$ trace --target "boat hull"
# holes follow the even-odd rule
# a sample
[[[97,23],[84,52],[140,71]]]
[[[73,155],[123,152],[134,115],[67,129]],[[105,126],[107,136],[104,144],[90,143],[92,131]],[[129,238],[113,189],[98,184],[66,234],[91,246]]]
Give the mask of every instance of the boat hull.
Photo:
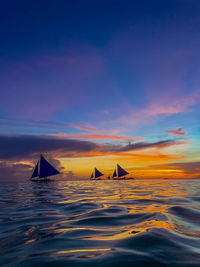
[[[134,180],[136,178],[131,177],[129,178],[114,178],[111,180]]]
[[[31,179],[32,182],[52,182],[55,180],[51,179],[47,179],[49,178],[45,179]]]

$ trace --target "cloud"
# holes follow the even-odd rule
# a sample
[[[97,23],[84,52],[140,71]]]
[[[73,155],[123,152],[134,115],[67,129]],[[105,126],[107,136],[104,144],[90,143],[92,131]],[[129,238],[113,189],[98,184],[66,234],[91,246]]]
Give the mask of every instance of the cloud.
[[[185,144],[187,141],[183,139],[169,139],[156,142],[140,142],[132,144],[130,143],[126,145],[122,144],[106,143],[96,143],[91,141],[62,138],[58,138],[50,136],[40,136],[18,135],[16,136],[0,136],[0,167],[1,169],[0,180],[20,180],[24,178],[30,177],[33,167],[41,153],[43,153],[49,162],[61,172],[63,178],[73,178],[73,173],[66,173],[64,168],[61,163],[62,159],[67,158],[93,157],[100,156],[109,155],[133,158],[138,156],[131,153],[133,151],[139,152],[145,150],[150,154],[150,150],[154,153],[158,152],[160,159],[161,157],[161,150],[167,148],[179,145]],[[166,156],[164,156],[165,160]]]
[[[182,131],[182,127],[179,127],[175,129],[168,130],[165,132],[173,136],[180,136],[188,134],[186,133],[188,132]]]
[[[89,132],[99,132],[102,131],[94,127],[90,126],[81,125],[75,124],[69,124],[69,127],[79,130],[81,130]]]
[[[186,144],[185,143],[187,142],[183,139],[170,139],[168,140],[164,140],[156,142],[149,143],[147,142],[140,142],[132,144],[130,144],[123,146],[116,145],[110,146],[105,147],[105,151],[107,150],[111,152],[125,152],[137,150],[142,150],[151,148],[155,149],[156,148],[160,148],[158,149],[164,148],[162,149],[176,145]]]
[[[182,172],[182,178],[200,178],[200,161],[194,161],[190,162],[187,162],[171,163],[163,165],[153,165],[149,167],[160,169],[165,169],[169,171],[167,172],[174,171],[178,171]]]
[[[14,125],[14,126],[21,127],[30,127],[45,128],[49,128],[53,129],[57,128],[61,129],[68,128],[95,133],[100,132],[102,131],[90,125],[84,125],[68,123],[64,123],[56,121],[48,120],[23,120],[8,118],[0,118],[1,125],[5,125],[10,127]]]
[[[96,143],[91,141],[70,139],[64,138],[59,138],[48,136],[40,136],[20,135],[15,136],[0,136],[0,159],[9,160],[13,160],[17,159],[19,160],[26,159],[30,159],[37,158],[39,153],[47,153],[50,157],[54,158],[67,157],[81,157],[90,154],[90,153],[94,155],[96,154],[100,155],[116,153],[125,152],[136,150],[142,150],[151,148],[154,149],[159,148],[159,149],[173,146],[174,145],[184,144],[187,141],[183,139],[171,139],[155,142],[140,142],[126,145],[109,143],[104,144]]]
[[[125,92],[129,105],[126,105],[126,109],[121,109],[121,114],[117,123],[127,126],[132,126],[150,124],[172,115],[188,113],[192,111],[194,106],[200,103],[200,92],[199,85],[200,69],[196,65],[199,60],[198,51],[198,47],[193,44],[200,41],[196,39],[197,33],[195,26],[193,31],[191,31],[188,23],[172,24],[168,25],[163,32],[161,25],[152,31],[148,31],[145,27],[139,30],[133,26],[131,29],[122,29],[114,38],[110,40],[110,47],[113,57],[119,61],[121,66],[126,66],[124,80],[127,80],[127,85],[122,85],[121,90]],[[191,37],[192,43],[186,43],[184,40],[186,31]],[[195,19],[189,22],[193,25],[195,24]],[[128,84],[129,90],[125,89]],[[177,34],[177,26],[179,30]]]
[[[6,181],[19,180],[26,179],[26,180],[30,178],[33,171],[33,165],[34,167],[36,163],[36,159],[27,159],[27,157],[26,156],[26,161],[17,161],[10,159],[12,160],[6,160],[0,161],[0,170],[1,168],[0,177],[0,181]],[[47,155],[47,160],[57,169],[62,173],[56,177],[58,178],[61,177],[65,177],[64,168],[61,164],[59,160],[54,158],[50,155]]]
[[[136,142],[137,141],[143,141],[147,138],[142,137],[124,136],[118,135],[119,129],[111,130],[100,130],[93,126],[89,125],[85,125],[70,123],[65,123],[56,121],[48,120],[25,120],[6,118],[0,118],[0,121],[2,130],[6,128],[2,126],[9,126],[9,129],[13,129],[19,131],[19,129],[24,130],[24,129],[32,131],[37,127],[37,133],[42,135],[46,134],[61,138],[78,139],[111,140],[132,141]],[[76,132],[68,133],[72,128],[82,132]]]
[[[66,137],[70,138],[87,139],[91,139],[110,140],[116,140],[133,141],[139,141],[144,140],[146,139],[142,137],[138,137],[122,136],[111,135],[103,134],[93,134],[75,133],[70,134],[64,133],[59,133],[54,135],[57,137],[61,137],[62,138]]]
[[[199,103],[200,101],[200,90],[195,90],[191,95],[187,95],[176,98],[173,100],[167,99],[160,99],[159,104],[158,103],[154,103],[149,106],[147,110],[147,112],[149,116],[168,115],[176,114],[181,113],[190,112],[190,107],[191,107]]]
[[[54,152],[54,156],[58,151],[60,155],[61,154],[69,154],[74,152],[77,153],[86,152],[97,149],[98,145],[94,143],[87,141],[55,138],[47,136],[42,136],[20,135],[14,136],[0,136],[0,159],[10,159],[15,158],[22,159],[27,157],[31,157],[38,156],[37,153],[45,153],[43,152],[49,153]]]
[[[146,107],[137,109],[133,108],[130,110],[128,114],[124,115],[119,118],[119,122],[126,125],[130,126],[131,125],[136,125],[149,124],[153,122],[172,115],[191,112],[191,107],[197,105],[200,101],[200,90],[195,90],[191,95],[183,96],[177,98],[171,99],[161,97],[151,101]]]
[[[0,161],[0,171],[1,169],[0,176],[0,181],[18,180],[20,180],[24,177],[29,178],[31,174],[32,170],[32,165],[27,163],[25,164],[13,162],[6,161],[2,161],[1,163]]]

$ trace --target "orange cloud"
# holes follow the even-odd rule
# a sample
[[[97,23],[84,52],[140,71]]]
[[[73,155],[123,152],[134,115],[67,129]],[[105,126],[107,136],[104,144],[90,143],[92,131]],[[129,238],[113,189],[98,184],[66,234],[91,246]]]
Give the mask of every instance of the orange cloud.
[[[200,162],[181,162],[179,163],[173,163],[158,165],[157,166],[155,165],[150,166],[150,168],[156,176],[156,173],[160,173],[161,177],[164,177],[164,173],[167,173],[167,177],[170,178],[200,178],[200,168],[196,167],[200,165]]]

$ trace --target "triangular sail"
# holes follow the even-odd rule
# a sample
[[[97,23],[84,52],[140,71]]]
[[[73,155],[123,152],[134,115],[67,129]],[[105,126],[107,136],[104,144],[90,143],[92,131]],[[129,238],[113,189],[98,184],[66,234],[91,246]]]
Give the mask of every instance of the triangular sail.
[[[90,178],[91,179],[93,179],[94,178],[93,171]]]
[[[120,177],[124,176],[128,174],[128,172],[123,169],[119,164],[117,164],[118,176],[119,177]]]
[[[31,179],[35,177],[39,176],[38,170],[39,160],[36,165],[32,174]]]
[[[58,172],[45,158],[41,155],[40,162],[40,166],[39,177],[41,178],[45,177],[59,174],[59,170]]]
[[[117,176],[116,171],[116,169],[115,169],[112,177],[116,177]]]
[[[103,175],[100,171],[95,168],[95,176],[93,177],[97,178],[101,176],[103,176]]]

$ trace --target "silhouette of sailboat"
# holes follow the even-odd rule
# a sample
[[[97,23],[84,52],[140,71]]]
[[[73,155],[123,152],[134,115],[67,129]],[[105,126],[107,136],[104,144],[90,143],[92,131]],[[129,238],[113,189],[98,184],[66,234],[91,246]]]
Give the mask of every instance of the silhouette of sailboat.
[[[97,168],[94,168],[94,170],[91,175],[90,180],[100,180],[101,178],[100,177],[104,175],[104,174],[100,172]]]
[[[118,163],[117,166],[114,171],[112,177],[114,180],[120,180],[127,179],[125,180],[133,179],[135,179],[131,177],[129,178],[124,177],[129,174],[129,173],[122,168]]]
[[[59,174],[60,172],[53,167],[44,157],[45,156],[41,155],[40,158],[37,163],[35,167],[31,177],[31,181],[48,181],[51,179],[47,178],[47,177]]]

